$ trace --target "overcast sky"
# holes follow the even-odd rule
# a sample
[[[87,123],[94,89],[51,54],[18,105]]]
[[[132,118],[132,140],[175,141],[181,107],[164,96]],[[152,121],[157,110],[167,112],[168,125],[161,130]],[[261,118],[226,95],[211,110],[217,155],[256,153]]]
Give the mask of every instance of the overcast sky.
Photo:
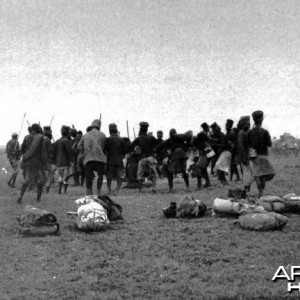
[[[164,130],[166,137],[170,128],[175,127],[180,133],[190,129],[197,133],[202,122],[218,122],[223,128],[227,117],[237,121],[241,115],[249,115],[258,108],[265,112],[265,126],[274,137],[288,131],[300,138],[300,53],[300,7],[298,1],[257,0],[166,0],[162,1],[148,0],[60,0],[38,1],[0,0],[0,32],[1,36],[0,53],[1,74],[0,79],[0,99],[2,114],[0,121],[0,145],[6,144],[12,132],[19,131],[23,115],[26,113],[25,121],[47,125],[54,115],[53,125],[55,138],[59,138],[60,125],[73,125],[85,132],[86,127],[102,112],[103,130],[107,134],[109,122],[117,123],[122,135],[126,135],[126,120],[129,120],[131,139],[133,125],[138,132],[138,123],[145,120],[150,123],[150,131]],[[21,140],[27,131],[25,123],[21,133]]]

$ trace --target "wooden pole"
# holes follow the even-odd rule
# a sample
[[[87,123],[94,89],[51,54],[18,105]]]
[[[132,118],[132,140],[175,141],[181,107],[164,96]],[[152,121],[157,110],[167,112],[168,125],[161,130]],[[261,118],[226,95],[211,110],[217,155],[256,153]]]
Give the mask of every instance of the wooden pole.
[[[126,121],[127,133],[128,138],[130,141],[129,133],[129,129],[128,120]]]
[[[134,139],[136,139],[136,137],[135,128],[133,126]]]
[[[26,113],[24,113],[24,114],[21,125],[18,136],[19,139],[21,132],[23,125],[26,115]],[[17,141],[14,148],[14,150],[16,150],[18,143]]]
[[[54,114],[50,122],[50,126],[51,126],[54,118]]]

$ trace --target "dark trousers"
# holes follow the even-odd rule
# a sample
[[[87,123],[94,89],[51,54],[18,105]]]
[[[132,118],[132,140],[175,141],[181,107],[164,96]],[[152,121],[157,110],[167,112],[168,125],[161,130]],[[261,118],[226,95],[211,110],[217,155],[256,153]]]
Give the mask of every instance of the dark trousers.
[[[105,163],[96,161],[90,161],[84,166],[84,170],[86,178],[86,189],[92,192],[93,181],[94,175],[94,171],[97,172],[98,176],[97,183],[97,191],[99,192],[101,189],[103,181],[103,176],[105,173]]]

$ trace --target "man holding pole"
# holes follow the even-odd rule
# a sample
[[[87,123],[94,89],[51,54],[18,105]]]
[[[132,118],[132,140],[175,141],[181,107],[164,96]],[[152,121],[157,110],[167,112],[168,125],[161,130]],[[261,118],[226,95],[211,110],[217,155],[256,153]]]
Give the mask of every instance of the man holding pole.
[[[6,148],[7,157],[13,170],[13,173],[11,177],[8,182],[8,185],[12,188],[16,187],[15,186],[15,182],[18,174],[18,169],[20,158],[20,148],[18,140],[18,135],[17,133],[13,133],[12,135],[12,139],[7,143]]]

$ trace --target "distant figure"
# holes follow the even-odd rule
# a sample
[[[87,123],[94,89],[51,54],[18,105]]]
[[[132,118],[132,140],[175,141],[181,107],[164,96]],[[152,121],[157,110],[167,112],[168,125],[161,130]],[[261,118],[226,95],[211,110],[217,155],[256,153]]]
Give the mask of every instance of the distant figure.
[[[45,146],[47,154],[47,161],[45,175],[46,173],[46,180],[45,185],[46,189],[46,193],[49,193],[50,188],[54,178],[54,175],[56,168],[55,164],[54,166],[53,156],[53,152],[52,135],[52,131],[51,126],[44,126],[43,128],[44,134],[44,138]]]
[[[163,171],[163,160],[168,156],[168,152],[164,149],[160,149],[162,150],[156,152],[156,154],[157,166],[156,166],[159,177],[161,178],[166,175]],[[156,148],[164,142],[163,137],[163,132],[160,130],[158,130],[157,133],[156,144]]]
[[[238,128],[234,127],[233,128],[234,121],[230,119],[227,119],[225,126],[226,130],[226,136],[228,140],[228,142],[232,144],[232,149],[231,153],[232,155],[230,165],[230,181],[232,181],[234,173],[236,176],[236,181],[240,181],[240,177],[238,169],[238,155],[237,151],[238,143]]]
[[[79,150],[78,145],[83,135],[82,131],[78,130],[80,131],[77,131],[76,140],[72,147],[73,148],[75,163],[75,172],[77,173],[78,179],[80,186],[83,186],[85,177],[84,172],[83,163],[82,165],[82,160],[80,160]],[[76,182],[76,179],[75,180]]]
[[[217,145],[219,138],[217,132],[222,130],[221,129],[220,126],[215,122],[209,126],[211,130],[210,133],[211,142],[211,146],[215,154],[210,160],[211,166],[211,175],[216,176],[216,175],[214,172],[214,168],[217,161],[221,153],[219,148]]]
[[[203,130],[199,133],[197,135],[195,139],[194,140],[194,145],[197,149],[198,150],[200,163],[198,163],[198,165],[201,169],[202,176],[205,180],[206,181],[203,187],[206,188],[211,186],[209,176],[207,170],[207,169],[209,162],[206,155],[208,150],[207,150],[210,146],[211,140],[209,136],[209,125],[206,123],[202,123],[201,126]],[[201,179],[200,181],[200,187],[201,185]]]
[[[106,171],[108,193],[111,193],[111,184],[113,179],[117,179],[117,184],[115,192],[116,196],[119,192],[120,188],[125,177],[125,169],[123,164],[123,160],[125,156],[127,147],[124,139],[118,136],[118,129],[116,124],[112,123],[113,124],[109,124],[109,129],[110,137],[106,138],[105,144],[104,151],[107,157],[107,173]]]
[[[202,184],[201,180],[202,176],[202,171],[199,163],[199,156],[197,156],[193,158],[193,164],[190,165],[187,171],[188,173],[191,172],[191,177],[193,178],[197,178],[197,189],[201,189],[202,188]]]
[[[40,201],[45,181],[45,174],[44,170],[47,163],[47,155],[45,146],[44,137],[42,133],[42,130],[38,124],[32,124],[31,142],[27,146],[27,148],[22,158],[21,168],[24,170],[24,175],[25,181],[22,185],[20,195],[17,201],[18,204],[21,204],[23,196],[26,190],[29,185],[37,185],[37,201]]]
[[[6,148],[7,157],[12,168],[13,172],[11,177],[8,182],[8,185],[12,188],[16,187],[15,186],[16,179],[18,174],[18,170],[20,159],[20,146],[18,140],[18,135],[17,133],[13,133],[12,135],[12,139],[7,143]]]
[[[158,174],[156,168],[156,161],[153,156],[149,156],[151,157],[144,158],[139,161],[138,166],[137,174],[137,178],[139,185],[139,191],[141,191],[142,187],[142,183],[145,178],[147,178],[151,180],[152,184],[152,192],[156,194],[156,180],[158,176]]]
[[[153,135],[148,135],[148,130],[149,124],[146,122],[140,122],[139,136],[135,139],[131,145],[131,149],[132,151],[129,156],[128,163],[127,167],[128,183],[126,187],[131,188],[137,188],[139,185],[137,178],[138,163],[141,159],[149,157],[154,155],[155,150],[156,146],[156,139]]]
[[[212,127],[213,132],[212,143],[214,150],[218,157],[218,161],[217,159],[214,169],[217,171],[218,179],[222,185],[227,185],[228,183],[225,176],[225,175],[229,173],[230,169],[231,155],[231,146],[227,139],[225,134],[221,131],[221,127],[220,126],[216,124],[216,125]]]
[[[28,128],[28,135],[25,136],[21,145],[21,155],[22,155],[26,152],[28,148],[30,143],[31,143],[33,135],[32,134],[32,128],[30,125]]]
[[[73,126],[70,130],[70,132],[69,134],[71,139],[70,141],[73,152],[74,155],[72,155],[70,172],[73,178],[74,182],[74,186],[79,186],[79,179],[78,166],[77,161],[76,148],[80,139],[78,140],[77,132],[79,132],[74,128],[74,125],[71,126]]]
[[[266,181],[271,180],[275,175],[275,171],[273,167],[268,158],[269,153],[268,148],[272,146],[271,138],[269,133],[266,129],[262,128],[262,125],[264,117],[262,111],[256,111],[252,113],[252,117],[255,124],[254,128],[249,131],[248,136],[250,151],[252,150],[251,158],[253,165],[253,173],[258,187],[259,197],[261,197],[265,188]]]
[[[249,151],[248,132],[250,128],[250,116],[242,116],[239,121],[238,126],[239,131],[238,136],[238,160],[241,166],[242,171],[243,181],[244,191],[249,192],[252,184],[254,181],[253,173],[251,167],[250,169]]]
[[[86,195],[92,195],[94,171],[96,171],[98,175],[97,184],[97,194],[100,195],[103,182],[103,176],[106,172],[105,167],[106,169],[107,158],[104,152],[106,138],[105,134],[100,131],[101,124],[100,120],[96,120],[93,121],[89,130],[82,138],[78,144],[78,148],[83,156],[83,160],[84,170],[86,178]]]
[[[71,160],[73,155],[73,151],[69,138],[69,127],[64,125],[61,128],[61,138],[54,143],[53,152],[54,161],[56,166],[58,170],[59,176],[58,183],[59,181],[59,187],[58,194],[62,194],[62,188],[64,188],[64,193],[67,193],[68,183],[68,175],[70,174]]]
[[[147,134],[149,125],[147,122],[140,122],[140,125],[139,136],[133,141],[132,146],[133,150],[139,154],[139,159],[145,158],[154,155],[154,153],[156,145],[156,139],[153,135],[149,135]]]
[[[169,154],[167,165],[166,163],[165,170],[167,175],[169,188],[169,192],[173,192],[173,176],[177,174],[182,174],[186,186],[186,190],[189,191],[189,179],[186,170],[187,157],[186,153],[188,149],[191,145],[191,136],[189,131],[188,134],[177,134],[176,129],[171,129],[169,133],[169,139],[168,139],[157,147],[157,152],[163,149],[170,151],[170,156]]]

